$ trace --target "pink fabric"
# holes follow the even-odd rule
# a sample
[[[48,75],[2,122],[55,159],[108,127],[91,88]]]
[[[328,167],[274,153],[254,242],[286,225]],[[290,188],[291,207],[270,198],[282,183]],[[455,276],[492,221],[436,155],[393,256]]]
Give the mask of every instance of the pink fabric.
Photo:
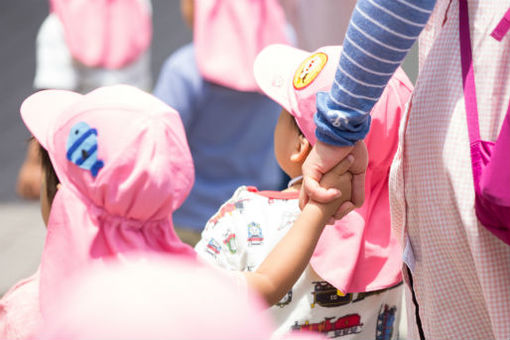
[[[137,0],[50,0],[52,11],[56,13],[63,25],[67,44],[74,58],[90,67],[102,67],[114,69],[120,68],[134,61],[149,47],[152,37],[152,21],[150,9],[143,1]]]
[[[401,249],[398,240],[391,230],[388,184],[389,169],[398,144],[398,129],[401,115],[413,89],[413,85],[402,70],[398,69],[371,112],[372,120],[371,129],[365,140],[369,153],[369,162],[366,180],[366,198],[363,207],[354,211],[332,226],[326,227],[313,254],[310,264],[319,275],[344,293],[372,291],[392,286],[401,281]],[[255,62],[255,76],[262,90],[281,105],[296,118],[297,123],[307,139],[313,144],[316,140],[313,116],[316,111],[315,104],[315,94],[320,91],[328,91],[333,81],[340,54],[340,46],[324,47],[312,53],[307,52],[283,45],[272,45],[262,51]],[[296,82],[297,78],[307,80],[303,82]]]
[[[234,275],[229,272],[223,272],[197,262],[173,256],[168,258],[150,257],[147,262],[136,257],[125,263],[107,263],[97,268],[88,268],[66,282],[62,298],[49,315],[45,326],[37,339],[95,340],[186,339],[270,339],[274,326],[265,311],[266,307],[262,300],[245,290],[244,286],[237,284]]]
[[[34,336],[36,329],[40,326],[42,319],[39,307],[39,269],[35,274],[30,277],[19,282],[10,289],[0,300],[0,339],[17,340],[26,339]]]
[[[507,153],[510,145],[510,104],[503,123],[498,137],[498,141],[495,145],[493,151],[493,158],[499,160],[498,167],[493,161],[487,166],[486,173],[482,174],[480,183],[482,192],[490,199],[494,202],[503,206],[510,207],[510,171],[504,171],[510,169],[510,158]],[[496,181],[500,178],[500,182]]]
[[[242,91],[259,91],[253,75],[253,63],[257,54],[267,45],[275,43],[288,43],[285,34],[286,20],[282,9],[277,0],[197,0],[195,4],[194,31],[194,41],[198,66],[201,73],[206,80],[230,88]]]
[[[510,245],[510,160],[508,154],[510,147],[510,107],[509,107],[498,138],[492,150],[492,156],[490,161],[482,173],[480,179],[480,193],[476,195],[475,206],[478,218],[488,229],[507,244]]]
[[[136,88],[124,85],[102,87],[83,96],[69,91],[49,90],[39,92],[26,99],[21,108],[22,118],[33,135],[48,152],[61,184],[52,205],[48,226],[48,231],[41,263],[40,301],[42,313],[60,294],[64,280],[78,268],[105,258],[136,251],[167,253],[195,257],[194,250],[180,241],[173,229],[171,215],[182,203],[192,187],[194,176],[193,165],[182,124],[177,112],[154,97]],[[104,163],[94,176],[92,168],[80,167],[76,161],[67,159],[71,142],[79,136],[77,126],[85,123],[92,129],[96,129],[96,163],[100,161]]]

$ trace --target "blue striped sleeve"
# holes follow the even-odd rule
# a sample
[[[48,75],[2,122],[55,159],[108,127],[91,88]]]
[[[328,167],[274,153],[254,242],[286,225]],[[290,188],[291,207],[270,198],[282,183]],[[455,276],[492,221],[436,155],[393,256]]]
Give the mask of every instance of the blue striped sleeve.
[[[344,42],[343,49],[332,87],[329,93],[322,92],[317,94],[317,112],[315,116],[317,138],[326,143],[343,146],[353,144],[367,135],[370,125],[370,111],[380,97],[390,78],[401,63],[416,40],[427,22],[437,0],[359,0],[353,12]]]

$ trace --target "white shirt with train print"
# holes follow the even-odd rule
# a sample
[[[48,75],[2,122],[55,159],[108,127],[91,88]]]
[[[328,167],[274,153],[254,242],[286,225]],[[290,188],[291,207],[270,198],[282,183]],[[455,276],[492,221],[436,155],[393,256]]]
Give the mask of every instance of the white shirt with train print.
[[[394,287],[378,291],[361,293],[350,293],[343,296],[332,286],[320,278],[309,264],[304,272],[288,294],[276,305],[268,309],[277,325],[276,336],[292,331],[318,331],[328,338],[389,340],[398,338],[398,328],[400,317],[403,286],[400,284]],[[254,271],[262,262],[279,241],[289,230],[300,213],[297,193],[266,191],[259,192],[256,188],[243,186],[237,189],[231,199],[224,203],[215,215],[210,218],[202,234],[202,238],[195,248],[201,258],[208,262],[232,271]]]

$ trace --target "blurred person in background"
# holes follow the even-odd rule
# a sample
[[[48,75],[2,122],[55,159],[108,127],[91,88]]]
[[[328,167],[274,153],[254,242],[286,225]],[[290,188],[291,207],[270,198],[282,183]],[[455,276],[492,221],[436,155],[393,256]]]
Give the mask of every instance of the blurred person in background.
[[[288,20],[293,27],[296,35],[297,41],[296,46],[307,51],[313,51],[323,46],[342,44],[352,12],[357,0],[313,0],[313,3],[309,0],[280,0]]]
[[[179,112],[185,127],[196,170],[196,181],[189,197],[174,216],[177,232],[184,241],[194,245],[200,239],[200,233],[208,220],[216,211],[218,207],[232,195],[236,188],[242,185],[252,185],[262,189],[277,189],[281,186],[283,175],[274,157],[272,131],[278,118],[279,107],[259,91],[253,75],[253,62],[258,52],[270,43],[287,43],[288,26],[282,9],[277,0],[248,1],[244,0],[211,0],[205,1],[181,0],[181,6],[183,19],[193,30],[194,37],[193,42],[179,49],[168,58],[162,67],[153,93]]]
[[[152,36],[152,8],[150,0],[117,0],[113,1],[63,0],[49,0],[50,12],[41,25],[36,40],[36,68],[33,86],[35,90],[50,89],[62,89],[85,93],[101,86],[122,83],[132,85],[147,91],[151,90],[152,80],[150,65],[151,54],[150,47]],[[37,146],[30,141],[27,151],[26,158],[19,171],[16,190],[19,196],[26,199],[38,199],[41,180],[41,172]]]

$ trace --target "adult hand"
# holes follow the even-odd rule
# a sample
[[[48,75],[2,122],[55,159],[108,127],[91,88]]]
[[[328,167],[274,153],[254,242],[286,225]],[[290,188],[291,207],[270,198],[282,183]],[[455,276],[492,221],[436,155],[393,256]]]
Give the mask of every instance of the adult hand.
[[[303,183],[300,194],[300,207],[302,208],[310,198],[321,203],[327,203],[341,196],[341,192],[336,189],[327,189],[320,187],[319,182],[322,176],[350,154],[354,155],[354,160],[349,170],[352,175],[352,193],[350,202],[344,202],[335,215],[335,218],[345,215],[346,211],[359,207],[363,204],[365,195],[365,175],[368,162],[368,155],[365,143],[363,141],[359,141],[353,146],[340,147],[317,141],[302,167],[303,173]]]

